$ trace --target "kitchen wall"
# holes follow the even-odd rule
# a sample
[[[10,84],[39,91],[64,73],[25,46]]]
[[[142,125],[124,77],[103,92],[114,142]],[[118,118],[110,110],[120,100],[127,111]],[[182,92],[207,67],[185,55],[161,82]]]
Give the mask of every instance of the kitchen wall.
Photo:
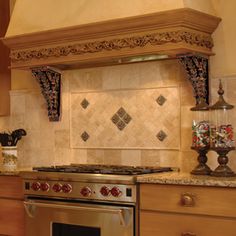
[[[66,71],[62,71],[62,121],[54,123],[48,122],[46,105],[35,79],[31,75],[29,71],[12,70],[11,112],[11,116],[0,118],[0,126],[1,130],[15,129],[20,127],[26,129],[29,134],[19,142],[19,167],[29,167],[37,165],[67,164],[72,162],[81,163],[97,163],[139,165],[167,165],[180,167],[182,171],[189,172],[196,164],[196,153],[191,150],[191,126],[192,114],[189,110],[194,104],[192,89],[187,80],[182,67],[176,59],[167,61],[149,62],[144,63],[87,69]],[[161,142],[155,137],[152,144],[146,144],[145,136],[135,143],[129,142],[136,145],[122,148],[112,141],[104,148],[98,148],[95,142],[88,144],[93,139],[99,138],[105,146],[104,141],[111,134],[124,137],[120,141],[130,137],[128,130],[135,126],[139,125],[134,137],[142,137],[142,125],[133,119],[122,132],[111,122],[103,140],[101,133],[91,132],[90,124],[82,128],[76,117],[84,111],[89,113],[87,109],[83,110],[79,101],[83,98],[88,98],[93,106],[88,107],[92,112],[96,108],[102,109],[105,105],[101,97],[109,98],[110,95],[116,93],[131,97],[135,94],[141,94],[144,104],[150,104],[149,94],[153,91],[157,94],[169,91],[167,101],[173,101],[170,103],[166,102],[162,107],[155,103],[156,107],[169,110],[175,98],[177,103],[176,120],[172,124],[163,122],[159,128],[165,130],[168,138]],[[213,1],[163,1],[157,6],[169,7],[174,2],[173,8],[182,7],[182,4],[212,13],[216,12],[223,19],[213,36],[215,44],[214,51],[216,55],[210,58],[211,96],[212,101],[215,101],[219,78],[222,79],[228,101],[236,105],[236,70],[234,66],[232,44],[236,37],[231,29],[234,25],[233,19],[235,18],[232,10],[236,3],[232,0],[228,0],[226,5],[223,0],[211,0]],[[133,118],[138,117],[137,112],[145,113],[146,106],[142,108],[138,108],[133,113],[132,104],[127,104],[121,97],[117,106],[110,109],[106,107],[103,119],[111,121],[111,114],[115,113],[117,108],[124,107],[126,111]],[[216,155],[210,151],[209,162],[213,169],[216,165]],[[84,144],[81,140],[81,131],[89,131],[90,137]],[[230,152],[230,164],[236,171],[236,162],[233,158],[236,152]],[[17,34],[16,30],[23,30],[22,26],[11,28],[8,34]],[[94,123],[101,115],[92,113],[85,118],[92,117]],[[151,121],[147,126],[154,127],[159,123],[159,118],[155,121]],[[146,8],[151,10],[154,3],[150,1]],[[233,114],[234,126],[236,128],[236,110]],[[171,124],[176,129],[174,136],[171,131]],[[136,6],[144,6],[141,0]],[[148,119],[150,115],[143,117],[144,122]],[[29,30],[38,30],[35,25]],[[94,105],[97,98],[101,103]],[[134,13],[140,13],[142,7]],[[17,14],[13,12],[13,17],[17,18]],[[171,96],[172,91],[176,91],[174,96]],[[171,139],[168,145],[164,144]],[[133,107],[138,107],[135,102]],[[152,135],[151,130],[147,135]],[[45,25],[53,24],[53,21]],[[58,25],[63,23],[59,20]],[[63,24],[68,21],[64,19]],[[164,2],[168,5],[163,6]],[[106,124],[103,129],[107,128]]]
[[[39,87],[30,73],[24,71],[24,75],[32,79],[31,88],[11,91],[11,115],[9,123],[12,129],[22,127],[26,129],[28,133],[19,143],[19,165],[23,168],[39,165],[44,165],[78,163],[103,163],[108,164],[176,166],[188,171],[196,162],[196,154],[190,150],[191,140],[191,113],[188,109],[195,104],[192,94],[192,89],[186,78],[182,67],[177,60],[161,61],[87,69],[62,71],[62,118],[60,122],[48,122],[45,100],[40,93]],[[122,106],[132,119],[122,131],[111,121],[112,117]],[[164,141],[160,141],[156,136],[161,129],[168,135]],[[161,94],[166,100],[163,105],[159,105],[156,100]],[[86,142],[80,137],[84,130],[89,134],[89,138]],[[88,107],[83,108],[81,103],[85,98],[89,103]]]
[[[219,25],[216,30],[213,34],[215,56],[211,57],[210,62],[211,62],[210,66],[211,78],[215,78],[227,76],[230,77],[234,77],[236,74],[236,69],[234,61],[235,56],[236,46],[233,42],[235,42],[236,36],[235,26],[236,22],[235,12],[234,9],[236,9],[236,1],[232,0],[222,1],[224,0],[212,0],[215,10],[217,15],[222,18],[222,22]]]

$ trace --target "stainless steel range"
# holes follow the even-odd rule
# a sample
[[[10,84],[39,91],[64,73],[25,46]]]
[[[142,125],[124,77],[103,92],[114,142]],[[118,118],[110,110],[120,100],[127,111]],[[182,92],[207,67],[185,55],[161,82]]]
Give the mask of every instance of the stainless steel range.
[[[136,183],[137,174],[138,175],[168,171],[172,169],[161,167],[156,168],[148,167],[115,166],[99,165],[78,165],[72,164],[66,166],[44,167],[33,168],[33,171],[22,172],[24,182],[24,186],[26,218],[26,236],[73,236],[77,235],[84,236],[138,236],[138,187]]]

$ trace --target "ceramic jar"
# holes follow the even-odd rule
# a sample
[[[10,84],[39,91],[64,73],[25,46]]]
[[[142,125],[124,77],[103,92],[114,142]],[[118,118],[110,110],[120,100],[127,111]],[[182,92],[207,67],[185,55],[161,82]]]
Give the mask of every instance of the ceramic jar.
[[[17,170],[17,147],[15,146],[2,146],[2,150],[3,166],[3,172],[9,173],[18,171]]]

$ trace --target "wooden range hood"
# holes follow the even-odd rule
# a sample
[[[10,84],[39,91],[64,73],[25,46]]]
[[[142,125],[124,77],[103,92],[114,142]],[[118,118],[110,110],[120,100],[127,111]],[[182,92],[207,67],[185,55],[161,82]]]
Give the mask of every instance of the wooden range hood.
[[[3,43],[9,47],[11,51],[11,69],[24,69],[45,66],[52,66],[61,69],[68,69],[127,63],[135,61],[160,59],[165,58],[175,58],[186,54],[213,55],[212,49],[213,45],[213,41],[211,35],[215,30],[221,19],[189,8],[172,10],[143,15],[87,24],[70,27],[14,36],[2,38]]]
[[[61,73],[51,67],[64,70],[69,69],[101,66],[142,61],[155,60],[173,58],[178,58],[185,68],[189,79],[192,84],[197,105],[202,98],[207,102],[208,98],[208,56],[213,55],[212,49],[213,45],[213,41],[211,35],[218,25],[221,19],[198,11],[187,8],[172,10],[138,16],[124,18],[57,29],[2,38],[3,43],[9,47],[11,52],[10,55],[12,69],[30,69],[38,81],[47,103],[49,121],[60,121],[60,115]]]

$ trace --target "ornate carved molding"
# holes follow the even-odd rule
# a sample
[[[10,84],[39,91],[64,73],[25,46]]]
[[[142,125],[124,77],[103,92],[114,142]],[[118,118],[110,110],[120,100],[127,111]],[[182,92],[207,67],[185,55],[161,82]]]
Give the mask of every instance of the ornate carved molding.
[[[37,68],[32,68],[32,73],[35,77],[39,84],[41,89],[41,91],[47,103],[47,105],[49,121],[59,121],[60,115],[60,106],[61,86],[61,74],[51,68],[47,67],[41,67]]]
[[[202,98],[206,101],[205,102],[209,104],[209,89],[208,85],[209,81],[208,74],[208,59],[204,57],[198,56],[187,56],[179,58],[179,59],[186,71],[188,78],[192,85],[194,93],[194,96],[196,100],[196,105],[199,104],[201,98]]]
[[[7,37],[1,39],[11,50],[11,68],[31,68],[49,65],[62,69],[66,69],[99,66],[123,63],[129,62],[129,58],[145,55],[164,55],[170,58],[175,58],[180,55],[185,55],[189,53],[207,55],[212,55],[213,42],[211,36],[220,21],[220,18],[187,8],[174,10],[124,18],[86,24],[64,28]]]
[[[176,30],[178,31],[173,31],[143,35],[133,36],[134,37],[117,38],[110,40],[94,41],[69,45],[46,48],[23,50],[12,50],[10,56],[12,62],[25,61],[29,61],[33,59],[40,59],[54,57],[61,57],[70,55],[79,55],[87,53],[96,53],[106,51],[116,50],[120,50],[125,48],[129,48],[144,47],[148,44],[155,46],[156,45],[161,45],[169,43],[185,43],[187,44],[205,48],[206,49],[211,49],[213,46],[213,42],[212,38],[208,35],[204,35],[199,33],[191,32],[184,30]]]

